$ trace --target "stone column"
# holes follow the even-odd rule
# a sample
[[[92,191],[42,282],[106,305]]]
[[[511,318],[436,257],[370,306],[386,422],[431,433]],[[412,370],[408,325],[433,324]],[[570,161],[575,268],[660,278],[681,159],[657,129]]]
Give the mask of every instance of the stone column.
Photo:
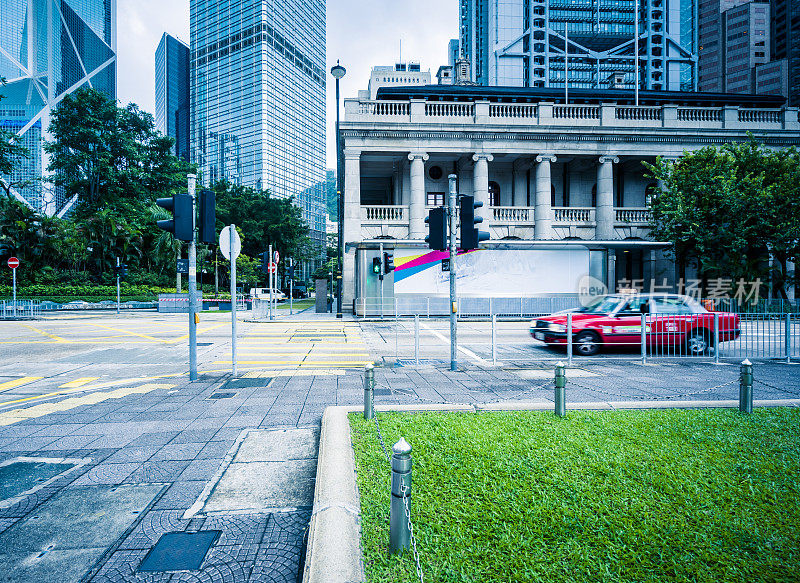
[[[556,156],[548,154],[543,154],[536,157],[535,198],[534,221],[534,235],[536,240],[546,240],[554,238],[551,199],[552,191],[551,168],[551,163],[556,162]]]
[[[613,238],[615,217],[614,200],[613,163],[618,163],[619,159],[614,156],[600,156],[597,177],[596,233],[594,239],[601,240],[610,240]]]
[[[411,162],[410,167],[410,178],[411,196],[409,208],[409,239],[424,239],[426,231],[424,222],[426,197],[425,196],[425,173],[424,162],[428,160],[429,156],[425,153],[421,152],[413,152],[408,154],[408,158]]]
[[[343,229],[345,248],[342,273],[343,277],[343,312],[351,312],[355,291],[355,250],[348,250],[346,245],[347,241],[356,242],[361,241],[361,211],[360,188],[360,151],[356,150],[344,149],[344,222]]]
[[[483,202],[483,207],[476,209],[475,214],[477,216],[483,217],[483,226],[481,229],[488,231],[488,225],[491,214],[489,207],[488,176],[488,162],[493,161],[493,156],[488,153],[477,153],[472,156],[474,162],[473,173],[473,190],[475,202]]]

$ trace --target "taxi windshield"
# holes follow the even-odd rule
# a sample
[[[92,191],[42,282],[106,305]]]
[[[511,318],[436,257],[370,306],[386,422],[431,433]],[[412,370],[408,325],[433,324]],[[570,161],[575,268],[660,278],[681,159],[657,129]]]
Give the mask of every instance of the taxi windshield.
[[[628,302],[628,298],[617,296],[606,296],[602,297],[598,297],[585,307],[579,309],[577,312],[595,314],[610,314]]]

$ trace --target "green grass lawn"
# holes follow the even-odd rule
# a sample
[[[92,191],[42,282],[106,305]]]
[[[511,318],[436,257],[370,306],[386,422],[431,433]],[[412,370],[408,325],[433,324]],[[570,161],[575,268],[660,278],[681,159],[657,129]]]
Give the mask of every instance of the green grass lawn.
[[[570,412],[564,420],[544,412],[458,414],[454,413],[380,414],[379,419],[387,448],[403,435],[413,446],[412,515],[426,581],[467,582],[510,581],[573,582],[594,581],[657,582],[675,581],[712,582],[800,581],[800,409],[758,409],[749,417],[732,410],[654,410],[603,412]],[[388,554],[389,468],[378,443],[374,422],[366,422],[359,413],[350,416],[361,500],[362,540],[368,582],[417,581],[410,553],[395,558]]]
[[[308,299],[297,299],[293,300],[293,306],[292,306],[294,310],[302,310],[309,307],[313,306],[316,301],[312,298]],[[277,309],[284,310],[289,310],[290,307],[288,299],[286,301],[281,303],[277,305]]]

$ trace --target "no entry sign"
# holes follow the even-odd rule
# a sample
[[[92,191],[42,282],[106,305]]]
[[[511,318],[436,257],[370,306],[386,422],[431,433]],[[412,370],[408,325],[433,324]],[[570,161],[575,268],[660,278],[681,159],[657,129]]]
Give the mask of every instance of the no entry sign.
[[[273,274],[277,272],[277,264],[275,263],[269,263],[268,266],[268,271]]]
[[[19,259],[15,257],[10,257],[7,262],[9,268],[14,269],[18,268],[20,264],[20,263]]]

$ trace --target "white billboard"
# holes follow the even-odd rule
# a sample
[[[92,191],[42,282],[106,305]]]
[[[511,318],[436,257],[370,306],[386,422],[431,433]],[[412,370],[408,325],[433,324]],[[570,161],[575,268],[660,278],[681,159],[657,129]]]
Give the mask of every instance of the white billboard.
[[[590,269],[589,249],[582,247],[551,248],[528,250],[477,250],[459,254],[456,258],[457,288],[459,296],[498,297],[518,297],[560,294],[577,294],[581,277],[589,275]],[[449,294],[449,274],[446,270],[450,255],[446,252],[433,251],[421,253],[419,249],[407,249],[395,248],[394,295],[407,294],[445,296]]]

